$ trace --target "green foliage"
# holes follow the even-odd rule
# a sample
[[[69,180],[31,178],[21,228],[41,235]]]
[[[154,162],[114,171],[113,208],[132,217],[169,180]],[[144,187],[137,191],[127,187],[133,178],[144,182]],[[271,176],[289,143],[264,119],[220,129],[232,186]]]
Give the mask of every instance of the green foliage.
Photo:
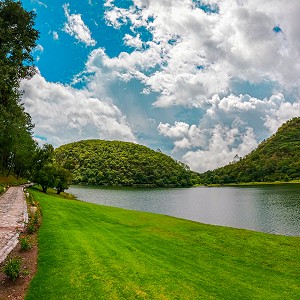
[[[31,189],[42,208],[44,217],[43,224],[39,231],[39,263],[38,272],[31,283],[26,299],[49,299],[223,299],[299,299],[299,263],[300,259],[299,244],[299,237],[281,236],[225,227],[215,226],[159,215],[103,206],[72,200],[67,201],[62,197],[56,195],[44,194]]]
[[[21,236],[19,239],[21,250],[26,251],[32,248],[32,246],[28,238],[29,237],[25,237]]]
[[[68,170],[61,167],[57,167],[56,172],[56,178],[54,186],[57,191],[57,194],[59,194],[69,187],[72,181],[72,173]]]
[[[72,176],[71,172],[60,166],[55,162],[54,155],[54,150],[53,146],[49,144],[45,144],[42,148],[39,148],[36,152],[35,161],[36,161],[35,165],[35,169],[33,178],[34,182],[40,184],[42,187],[43,192],[47,192],[48,187],[56,188],[58,194],[59,194],[69,187],[72,180]]]
[[[15,176],[11,175],[10,176],[2,175],[0,173],[0,186],[4,187],[11,186],[15,186],[25,184],[29,182],[26,179],[22,178],[16,178]]]
[[[21,259],[17,258],[9,258],[8,261],[4,267],[4,274],[9,278],[14,281],[19,277],[21,264]]]
[[[27,199],[28,202],[31,206],[35,206],[35,202],[33,197],[32,194],[29,193],[29,195]]]
[[[38,37],[38,32],[33,28],[35,15],[33,12],[28,12],[23,9],[20,1],[5,0],[0,2],[0,103],[0,172],[3,173],[26,177],[31,169],[33,159],[33,155],[36,148],[36,144],[32,138],[32,132],[33,126],[30,115],[25,112],[23,106],[20,102],[20,98],[21,94],[19,90],[20,81],[25,78],[30,78],[35,73],[31,52],[36,45],[36,40]]]
[[[283,181],[300,180],[300,117],[290,120],[281,126],[276,133],[267,140],[262,142],[256,149],[239,161],[218,169],[204,173],[199,176],[199,182],[206,184],[221,184],[247,182],[266,182]]]
[[[55,183],[56,177],[56,170],[55,166],[51,164],[48,164],[44,166],[39,170],[37,172],[35,178],[35,182],[41,185],[42,187],[43,192],[47,192],[48,187],[53,187]]]
[[[5,92],[10,91],[18,86],[21,79],[30,78],[35,73],[35,69],[33,67],[33,58],[31,54],[32,49],[34,49],[36,45],[36,41],[39,35],[38,31],[33,28],[34,25],[35,13],[24,10],[20,1],[5,0],[0,2],[0,62],[1,60],[0,69],[0,83],[1,87],[0,90],[1,100],[0,102],[5,101]]]
[[[36,230],[35,224],[32,222],[30,222],[27,226],[27,231],[29,234],[33,234]]]
[[[62,146],[55,150],[56,162],[73,173],[73,182],[76,184],[80,183],[94,185],[115,185],[132,186],[136,185],[151,186],[189,186],[193,184],[192,179],[192,173],[187,166],[158,151],[152,150],[144,146],[128,142],[95,140],[87,140],[69,144]]]

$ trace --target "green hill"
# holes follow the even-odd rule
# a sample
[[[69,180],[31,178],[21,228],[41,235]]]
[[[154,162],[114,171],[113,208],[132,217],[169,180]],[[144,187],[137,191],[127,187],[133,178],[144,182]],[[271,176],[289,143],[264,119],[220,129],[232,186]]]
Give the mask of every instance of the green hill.
[[[264,141],[253,151],[239,161],[211,171],[206,172],[200,175],[200,182],[204,184],[221,184],[247,182],[264,182],[283,181],[300,180],[300,117],[297,117],[290,120],[281,126],[275,134],[265,141]]]
[[[191,179],[192,173],[187,166],[158,151],[152,150],[144,146],[128,142],[96,140],[85,140],[61,146],[55,150],[56,157],[56,161],[61,165],[72,172],[75,184],[110,185],[115,185],[132,186],[136,185],[151,186],[188,186],[192,185]]]

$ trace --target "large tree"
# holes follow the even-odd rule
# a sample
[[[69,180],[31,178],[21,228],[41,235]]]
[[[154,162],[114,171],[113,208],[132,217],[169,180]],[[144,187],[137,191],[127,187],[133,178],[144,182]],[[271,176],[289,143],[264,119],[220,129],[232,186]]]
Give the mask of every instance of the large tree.
[[[32,133],[33,125],[30,117],[25,111],[21,101],[21,92],[19,91],[20,81],[23,79],[32,77],[35,73],[35,69],[33,65],[33,59],[31,52],[36,46],[36,41],[38,37],[38,31],[33,28],[34,24],[35,14],[27,11],[23,8],[20,1],[5,0],[0,2],[0,171],[9,173],[14,172],[24,176],[29,166],[29,162],[32,157],[36,145],[32,138]]]
[[[5,0],[0,2],[0,104],[6,106],[11,97],[11,92],[18,93],[19,84],[21,79],[30,78],[34,75],[35,71],[33,64],[33,59],[31,52],[36,46],[36,41],[39,34],[37,30],[33,28],[35,16],[34,12],[27,12],[22,6],[20,1]]]

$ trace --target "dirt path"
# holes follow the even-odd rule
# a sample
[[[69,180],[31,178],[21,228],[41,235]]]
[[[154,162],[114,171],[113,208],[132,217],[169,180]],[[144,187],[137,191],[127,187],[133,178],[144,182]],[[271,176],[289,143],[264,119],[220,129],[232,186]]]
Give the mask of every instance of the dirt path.
[[[24,222],[28,221],[27,207],[22,185],[17,187],[10,187],[0,198],[0,263],[4,261],[7,256],[14,248],[18,242],[19,231],[22,231],[24,228]]]

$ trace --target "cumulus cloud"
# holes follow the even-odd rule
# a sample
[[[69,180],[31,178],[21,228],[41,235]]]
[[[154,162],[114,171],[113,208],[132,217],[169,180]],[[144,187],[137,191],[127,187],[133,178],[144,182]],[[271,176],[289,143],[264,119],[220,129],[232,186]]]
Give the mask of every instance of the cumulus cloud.
[[[186,163],[191,166],[195,170],[202,172],[207,171],[208,169],[212,170],[233,161],[235,155],[244,156],[256,147],[257,143],[255,135],[251,128],[247,128],[246,132],[242,134],[241,133],[238,128],[234,128],[222,127],[221,125],[217,125],[212,130],[208,148],[204,150],[190,151],[183,155],[182,159]],[[233,144],[238,141],[238,145],[236,148]]]
[[[26,80],[22,82],[21,87],[25,92],[23,96],[23,101],[28,112],[32,117],[36,125],[35,135],[47,138],[47,142],[51,143],[55,146],[82,139],[93,138],[102,138],[100,139],[135,141],[135,137],[125,118],[119,109],[115,105],[94,97],[86,90],[77,90],[61,84],[47,82],[40,74],[36,74],[30,81]]]
[[[230,93],[232,79],[237,79],[255,83],[261,83],[267,80],[278,83],[282,91],[299,87],[299,78],[300,64],[298,59],[300,47],[298,36],[299,30],[297,16],[300,11],[300,1],[292,0],[287,4],[277,0],[273,1],[272,5],[258,0],[250,1],[202,1],[202,3],[218,9],[212,10],[207,12],[191,0],[178,1],[160,0],[135,0],[129,9],[120,8],[114,5],[113,1],[106,1],[107,10],[105,15],[107,23],[116,28],[126,25],[130,25],[133,32],[139,28],[149,31],[153,37],[147,44],[143,57],[135,52],[127,55],[125,64],[123,57],[115,58],[111,63],[124,78],[135,76],[141,80],[149,90],[160,93],[154,105],[161,107],[168,107],[174,105],[183,105],[195,107],[201,107],[205,104],[205,100],[216,94],[224,95]],[[128,36],[124,39],[139,50],[141,45]],[[148,74],[149,68],[154,68],[153,72]]]
[[[88,46],[94,46],[96,45],[96,41],[91,37],[91,34],[90,30],[85,24],[82,19],[80,14],[70,14],[69,5],[70,4],[64,4],[63,6],[65,14],[67,21],[64,25],[64,31],[74,37],[81,42],[85,43]]]
[[[128,34],[125,34],[124,40],[123,38],[125,44],[128,46],[134,47],[136,49],[142,49],[143,45],[143,43],[140,38],[140,37],[139,33],[136,37],[134,37]]]
[[[161,138],[173,144],[173,154],[199,172],[225,165],[236,155],[243,156],[255,148],[260,141],[276,131],[281,124],[292,117],[300,115],[300,29],[299,24],[300,2],[296,0],[285,2],[281,0],[266,1],[256,0],[204,0],[200,1],[188,0],[175,1],[167,0],[134,0],[129,8],[117,7],[117,1],[106,0],[104,4],[106,25],[119,29],[124,45],[131,47],[130,53],[122,52],[114,57],[109,56],[104,48],[94,49],[88,57],[85,70],[74,79],[74,83],[83,82],[85,87],[81,90],[45,81],[39,74],[30,82],[22,82],[22,88],[26,90],[24,100],[27,110],[32,114],[39,135],[48,137],[56,145],[75,139],[95,137],[136,141],[133,131],[137,131],[147,123],[142,121],[155,116],[148,111],[134,116],[142,125],[131,128],[118,107],[116,101],[127,101],[128,95],[115,101],[116,88],[124,87],[123,82],[127,83],[132,102],[150,98],[153,111],[166,111],[164,118],[156,118],[154,123]],[[89,29],[84,23],[80,14],[70,14],[69,4],[64,4],[66,20],[64,31],[89,46],[97,45]],[[236,92],[235,83],[260,87],[268,83],[271,87],[266,96],[255,96],[249,91]],[[179,114],[167,118],[174,107],[192,111],[200,117],[191,121]],[[139,91],[129,86],[139,81]],[[53,39],[59,38],[53,31]]]
[[[157,128],[158,132],[162,135],[170,138],[174,140],[174,151],[182,149],[188,149],[194,147],[198,147],[202,146],[206,143],[208,130],[204,128],[202,129],[194,125],[190,125],[186,123],[182,122],[175,122],[174,127],[167,123],[166,124],[160,123]]]
[[[165,123],[160,123],[157,128],[158,133],[173,140],[174,152],[183,150],[188,151],[183,154],[182,159],[184,162],[190,165],[192,169],[199,171],[204,171],[225,165],[232,161],[234,156],[237,154],[242,157],[253,150],[263,138],[267,137],[274,133],[284,122],[292,118],[300,115],[300,100],[293,103],[286,100],[283,94],[274,95],[267,99],[259,99],[245,95],[231,95],[221,98],[216,94],[208,103],[211,105],[206,111],[198,125],[192,125],[182,122],[176,122],[172,125]]]
[[[276,109],[270,109],[270,111],[266,113],[265,121],[264,126],[268,128],[270,132],[271,133],[275,133],[279,126],[280,126],[285,122],[290,119],[294,117],[299,117],[300,115],[300,102],[291,103],[289,102],[281,102],[278,108]]]

